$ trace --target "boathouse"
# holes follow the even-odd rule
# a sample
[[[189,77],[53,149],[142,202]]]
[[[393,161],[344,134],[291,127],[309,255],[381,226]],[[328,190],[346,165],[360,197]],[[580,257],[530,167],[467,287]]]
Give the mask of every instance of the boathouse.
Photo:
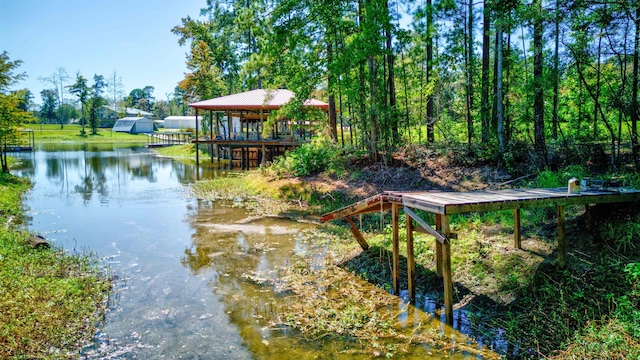
[[[117,132],[126,132],[131,134],[146,133],[153,133],[155,128],[153,120],[146,117],[127,117],[118,119],[112,129],[112,131]]]
[[[266,122],[271,112],[278,110],[295,98],[295,94],[288,90],[282,89],[272,90],[259,89],[192,103],[188,105],[196,110],[196,146],[209,146],[213,162],[214,152],[219,158],[228,159],[231,167],[238,166],[244,169],[272,160],[276,156],[298,146],[311,136],[309,123],[304,123],[298,119],[279,118],[274,122]],[[329,107],[327,103],[313,99],[309,99],[303,102],[303,108],[313,108],[328,111]],[[199,124],[206,119],[202,115],[208,111],[209,133],[200,133]]]

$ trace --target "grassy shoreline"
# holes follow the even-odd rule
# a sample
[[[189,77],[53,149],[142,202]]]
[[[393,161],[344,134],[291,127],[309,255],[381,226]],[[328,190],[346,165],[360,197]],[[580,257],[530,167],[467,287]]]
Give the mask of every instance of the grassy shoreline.
[[[111,283],[91,255],[69,254],[60,249],[36,249],[26,245],[30,234],[17,224],[22,211],[20,207],[22,194],[32,186],[27,180],[7,174],[0,174],[0,295],[0,358],[6,359],[57,358],[79,358],[79,352],[83,345],[92,338],[106,310]]]
[[[634,239],[640,238],[640,214],[631,210],[612,216],[604,209],[596,232],[586,234],[583,207],[570,207],[567,211],[569,242],[573,245],[566,270],[555,267],[555,221],[552,209],[532,209],[523,214],[523,251],[512,250],[512,221],[510,211],[460,216],[452,218],[452,229],[459,237],[453,241],[453,265],[456,300],[468,309],[474,336],[486,343],[495,336],[496,329],[506,329],[506,340],[516,353],[502,353],[506,357],[605,358],[634,359],[640,357],[640,310],[640,246],[635,245]],[[338,208],[363,197],[337,189],[323,189],[322,184],[301,178],[277,179],[263,175],[260,171],[253,171],[232,179],[217,179],[197,182],[192,189],[198,198],[236,200],[242,197],[249,209],[258,214],[286,215],[295,218],[315,218],[322,213]],[[379,260],[380,254],[392,251],[388,225],[381,233],[376,215],[370,215],[364,222],[371,250],[362,252],[344,226],[328,224],[315,236],[328,237],[331,250],[335,255],[333,265],[354,273],[384,289],[390,288],[391,279],[388,270]],[[416,238],[416,262],[418,267],[418,286],[437,298],[441,296],[441,281],[432,273],[435,266],[431,237]],[[298,312],[289,314],[289,326],[310,329],[313,324],[330,322],[323,311],[328,305],[305,302]],[[566,176],[581,171],[574,168],[554,173],[543,171],[528,187],[552,187],[566,185]],[[297,285],[325,276],[299,264],[290,280],[292,291],[304,294]],[[390,328],[389,332],[360,334],[362,342],[369,337],[392,337],[398,335]],[[631,172],[623,182],[638,188],[636,176]],[[336,307],[337,318],[352,318]],[[358,323],[378,320],[358,316]],[[305,298],[323,298],[316,294]],[[358,314],[372,313],[363,309]]]

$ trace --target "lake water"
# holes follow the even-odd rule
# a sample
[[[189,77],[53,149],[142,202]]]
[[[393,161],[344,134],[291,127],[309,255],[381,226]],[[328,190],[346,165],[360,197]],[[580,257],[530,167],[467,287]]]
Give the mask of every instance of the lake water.
[[[154,155],[144,147],[69,144],[65,145],[40,145],[35,152],[18,154],[24,164],[14,173],[31,178],[35,185],[26,197],[26,223],[30,231],[41,234],[55,245],[70,251],[95,253],[118,279],[106,320],[93,342],[81,351],[83,358],[149,359],[164,358],[206,359],[337,359],[369,358],[372,354],[362,353],[358,343],[344,341],[308,341],[293,330],[272,328],[269,324],[275,310],[287,298],[266,285],[259,285],[243,276],[250,273],[268,277],[279,267],[290,264],[295,253],[323,253],[325,249],[303,239],[299,233],[312,225],[277,219],[251,220],[243,209],[222,203],[199,200],[189,196],[188,186],[195,181],[195,166]],[[470,358],[475,356],[457,352],[444,353],[428,347],[417,347],[413,353],[401,356],[405,358]],[[200,178],[234,175],[223,170],[201,169]],[[448,337],[456,338],[456,331],[442,325],[437,325]]]

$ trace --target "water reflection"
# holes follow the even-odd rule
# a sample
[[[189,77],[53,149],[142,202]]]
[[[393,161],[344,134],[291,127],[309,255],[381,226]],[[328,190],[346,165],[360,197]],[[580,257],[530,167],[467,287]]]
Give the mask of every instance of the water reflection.
[[[19,154],[23,164],[15,173],[31,178],[35,185],[27,198],[25,222],[31,231],[42,234],[57,245],[68,250],[89,250],[100,255],[120,279],[115,302],[96,341],[81,352],[85,358],[196,358],[255,359],[370,358],[357,343],[339,340],[311,341],[292,330],[272,326],[292,298],[254,280],[261,278],[273,278],[278,268],[291,264],[294,254],[311,254],[321,264],[327,249],[305,240],[298,234],[311,225],[280,219],[250,219],[244,210],[222,203],[191,199],[185,186],[195,181],[196,173],[193,165],[155,156],[144,147],[107,145],[72,145],[42,146],[34,153]],[[424,313],[411,307],[399,320],[408,326],[423,318]],[[406,358],[439,358],[446,354],[420,347]],[[201,177],[226,176],[224,170],[201,169]],[[464,358],[465,354],[447,354],[456,358]]]

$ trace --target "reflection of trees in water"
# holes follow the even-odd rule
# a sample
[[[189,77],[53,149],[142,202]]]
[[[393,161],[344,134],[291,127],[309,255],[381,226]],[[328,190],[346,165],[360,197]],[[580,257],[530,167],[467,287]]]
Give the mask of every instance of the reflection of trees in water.
[[[96,193],[102,200],[110,197],[109,185],[116,186],[123,185],[134,179],[142,179],[151,183],[157,182],[157,178],[154,165],[154,159],[158,159],[144,150],[139,152],[131,148],[119,148],[115,149],[111,146],[87,146],[76,150],[75,146],[72,151],[57,151],[45,152],[45,174],[48,181],[61,187],[61,192],[71,189],[82,196],[83,202],[89,202]],[[31,171],[33,172],[34,164],[32,164]]]
[[[195,166],[193,165],[178,161],[174,161],[172,168],[172,171],[181,183],[189,183],[194,181],[195,177]],[[163,158],[165,161],[170,159]]]
[[[74,191],[82,196],[85,203],[90,201],[95,190],[101,197],[106,197],[109,195],[108,188],[106,184],[105,168],[99,153],[95,153],[83,151],[83,173],[80,175],[81,183],[74,186]]]
[[[194,232],[191,247],[186,249],[180,262],[194,274],[214,272],[214,276],[210,283],[214,293],[218,294],[223,302],[231,324],[235,325],[248,348],[256,357],[265,359],[286,357],[291,358],[291,353],[300,352],[306,359],[310,353],[317,352],[320,356],[327,348],[316,348],[317,344],[301,345],[293,331],[285,329],[275,331],[269,328],[278,316],[286,316],[282,311],[291,299],[274,291],[270,285],[260,284],[260,279],[269,279],[277,282],[276,274],[279,268],[293,263],[293,253],[307,253],[311,251],[309,245],[301,240],[296,233],[301,226],[289,221],[264,219],[257,222],[248,222],[241,221],[247,216],[244,210],[206,201],[199,201],[195,206],[189,209],[189,215]]]

